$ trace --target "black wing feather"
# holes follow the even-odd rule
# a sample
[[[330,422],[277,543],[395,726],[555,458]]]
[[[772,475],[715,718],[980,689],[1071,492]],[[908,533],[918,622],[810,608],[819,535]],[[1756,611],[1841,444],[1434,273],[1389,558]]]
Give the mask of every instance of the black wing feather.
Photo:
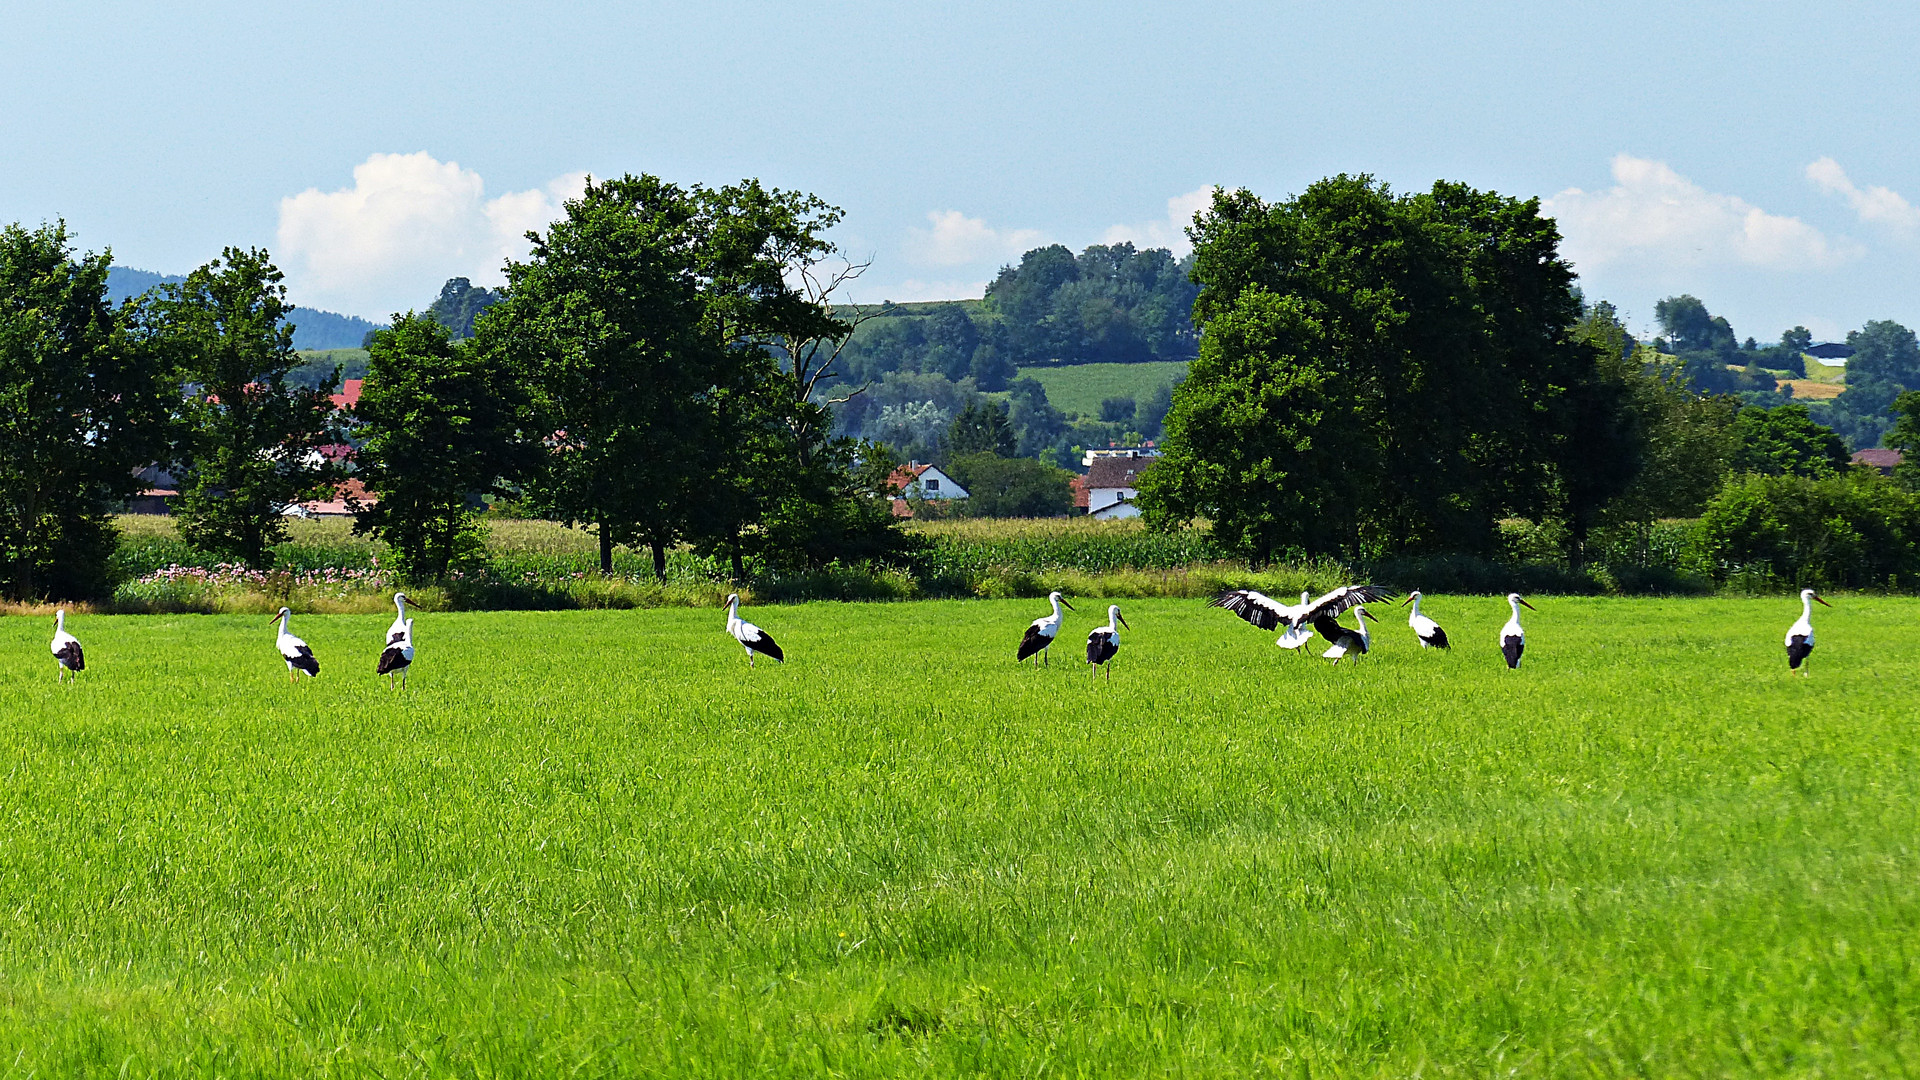
[[[1320,616],[1336,616],[1359,604],[1385,602],[1399,594],[1382,586],[1368,584],[1339,587],[1314,601],[1301,616],[1296,619],[1293,625],[1297,625],[1301,622],[1314,622],[1317,627]]]
[[[1090,664],[1103,664],[1111,660],[1117,653],[1117,643],[1112,635],[1097,629],[1089,634],[1087,649],[1087,659]]]
[[[62,665],[71,671],[79,671],[84,670],[85,664],[83,651],[78,641],[69,641],[55,655]]]
[[[400,647],[395,646],[385,649],[379,659],[377,667],[377,674],[384,675],[398,671],[409,666],[410,662]]]
[[[1517,669],[1520,665],[1521,658],[1524,651],[1524,638],[1517,636],[1502,637],[1501,647],[1509,669]]]
[[[1794,635],[1787,646],[1787,651],[1790,669],[1798,669],[1808,657],[1813,649],[1813,645],[1802,635]]]
[[[1436,624],[1432,635],[1424,639],[1431,648],[1450,649],[1450,644],[1444,629]]]
[[[1273,630],[1283,621],[1280,612],[1269,606],[1274,602],[1249,589],[1224,590],[1208,602],[1208,606],[1223,608],[1232,612],[1261,630]]]
[[[768,656],[777,661],[784,662],[784,653],[771,636],[762,630],[756,638],[744,643],[749,649]]]
[[[319,674],[319,663],[308,646],[299,647],[297,656],[289,660],[293,667],[315,677]]]
[[[1030,624],[1018,648],[1016,660],[1024,660],[1039,652],[1050,645],[1053,639],[1041,633],[1039,627]]]

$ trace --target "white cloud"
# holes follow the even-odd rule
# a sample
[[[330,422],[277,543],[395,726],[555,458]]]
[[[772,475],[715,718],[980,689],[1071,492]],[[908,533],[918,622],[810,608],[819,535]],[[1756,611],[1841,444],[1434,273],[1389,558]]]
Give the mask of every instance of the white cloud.
[[[1177,258],[1183,258],[1191,251],[1192,245],[1185,231],[1197,213],[1211,205],[1215,188],[1208,186],[1167,199],[1167,217],[1163,220],[1137,225],[1115,225],[1107,229],[1101,241],[1104,245],[1130,241],[1140,248],[1169,248]]]
[[[1860,246],[1842,237],[1834,240],[1797,218],[1769,213],[1735,196],[1710,193],[1678,174],[1665,163],[1621,154],[1611,162],[1615,187],[1594,193],[1572,187],[1544,201],[1542,210],[1559,221],[1568,257],[1582,270],[1623,262],[1694,267],[1733,265],[1774,269],[1831,268],[1860,255]]]
[[[908,229],[907,254],[915,264],[930,266],[956,266],[989,260],[1003,260],[1016,257],[1042,242],[1042,233],[1029,229],[999,230],[991,227],[982,219],[968,217],[956,210],[930,212],[927,216],[931,229]]]
[[[484,286],[502,283],[501,263],[526,253],[525,231],[542,229],[560,215],[562,202],[584,190],[584,173],[564,174],[541,188],[485,198],[483,178],[453,162],[440,162],[424,151],[410,154],[374,154],[353,170],[354,186],[325,193],[315,188],[281,200],[276,255],[287,276],[290,295],[299,303],[381,318],[394,311],[425,307],[448,277],[465,276]]]
[[[1806,166],[1806,175],[1824,194],[1841,196],[1846,199],[1863,223],[1879,225],[1904,235],[1920,227],[1920,210],[1890,188],[1879,186],[1862,189],[1855,185],[1837,161],[1830,157],[1823,157]]]

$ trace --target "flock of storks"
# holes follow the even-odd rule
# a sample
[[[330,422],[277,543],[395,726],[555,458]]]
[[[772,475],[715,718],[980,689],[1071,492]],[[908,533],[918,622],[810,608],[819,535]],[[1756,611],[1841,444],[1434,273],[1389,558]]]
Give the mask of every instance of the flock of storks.
[[[1284,628],[1276,644],[1288,650],[1302,649],[1316,634],[1329,644],[1321,655],[1337,665],[1344,657],[1364,657],[1372,645],[1366,621],[1379,621],[1363,605],[1391,600],[1397,593],[1375,585],[1341,586],[1315,599],[1303,591],[1298,605],[1287,605],[1253,589],[1227,589],[1208,601],[1209,606],[1225,609],[1264,631]],[[388,628],[375,673],[404,687],[414,658],[413,623],[405,593],[395,593],[396,618]],[[1050,664],[1050,648],[1062,630],[1064,610],[1074,610],[1060,592],[1049,593],[1050,613],[1030,623],[1016,651],[1016,661]],[[727,598],[726,630],[745,650],[751,667],[759,654],[784,662],[784,651],[765,630],[739,617],[740,596],[736,593]],[[279,623],[275,643],[292,682],[302,674],[317,678],[320,664],[307,643],[289,632],[290,608],[282,607],[272,618]],[[1117,604],[1108,606],[1108,623],[1089,632],[1085,659],[1111,681],[1111,665],[1120,647],[1119,629],[1131,629]],[[1810,607],[1816,602],[1832,607],[1812,589],[1801,590],[1802,615],[1788,630],[1785,641],[1789,668],[1803,670],[1815,643]],[[57,663],[57,678],[62,681],[86,668],[81,643],[66,630],[64,609],[57,611],[50,649]],[[1499,633],[1500,648],[1509,668],[1518,669],[1526,646],[1519,609],[1537,610],[1517,592],[1507,595],[1512,614]],[[1413,590],[1400,604],[1410,607],[1408,624],[1422,648],[1448,649],[1452,646],[1443,627],[1420,611],[1421,593]],[[1355,614],[1355,626],[1344,626],[1338,618],[1349,610]]]

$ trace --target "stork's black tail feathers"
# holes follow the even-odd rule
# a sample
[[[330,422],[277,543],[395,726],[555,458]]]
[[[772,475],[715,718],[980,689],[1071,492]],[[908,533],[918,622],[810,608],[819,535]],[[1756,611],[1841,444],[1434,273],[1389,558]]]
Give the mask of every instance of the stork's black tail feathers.
[[[777,661],[784,662],[784,655],[782,650],[770,635],[768,635],[763,631],[757,639],[746,643],[748,648],[767,656]]]
[[[320,670],[319,663],[310,650],[302,649],[299,655],[289,659],[289,663],[296,669],[304,672],[311,677],[317,677]]]
[[[394,672],[409,665],[401,648],[396,646],[385,649],[379,659],[377,667],[377,675],[384,675]]]
[[[84,670],[85,666],[84,655],[80,644],[76,641],[69,641],[60,651],[55,654],[60,663],[69,670],[76,672]]]
[[[1787,645],[1787,652],[1790,670],[1798,669],[1811,653],[1813,647],[1803,635],[1794,635]]]
[[[1051,639],[1042,634],[1037,626],[1029,626],[1017,650],[1016,659],[1020,661],[1026,660],[1051,644]]]

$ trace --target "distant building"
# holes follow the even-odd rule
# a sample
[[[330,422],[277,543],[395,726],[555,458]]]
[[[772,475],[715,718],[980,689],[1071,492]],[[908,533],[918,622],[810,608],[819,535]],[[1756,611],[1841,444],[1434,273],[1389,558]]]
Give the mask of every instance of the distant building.
[[[1158,454],[1103,455],[1093,460],[1084,481],[1089,515],[1099,520],[1115,520],[1140,516],[1141,512],[1136,504],[1138,476],[1153,464]]]
[[[1112,446],[1096,449],[1087,449],[1083,451],[1082,466],[1090,468],[1097,459],[1109,457],[1157,457],[1159,452],[1154,443],[1150,441],[1143,445],[1126,447]]]
[[[345,379],[342,384],[341,391],[330,396],[331,401],[336,409],[350,409],[356,405],[360,397],[364,379]]]
[[[937,467],[929,464],[911,463],[895,470],[890,478],[890,483],[901,492],[893,501],[892,511],[895,517],[909,518],[913,516],[908,499],[941,500],[965,499],[969,496],[966,489]]]
[[[1898,450],[1882,448],[1872,448],[1859,451],[1853,454],[1851,459],[1853,464],[1870,466],[1883,474],[1891,474],[1894,468],[1902,463],[1904,459],[1902,452]]]
[[[290,505],[282,512],[286,516],[303,518],[350,517],[354,511],[349,499],[364,505],[372,505],[378,501],[377,497],[368,492],[360,480],[351,478],[338,486],[330,498]]]
[[[1822,342],[1810,345],[1803,354],[1829,363],[1843,361],[1855,353],[1855,348],[1843,342]]]

